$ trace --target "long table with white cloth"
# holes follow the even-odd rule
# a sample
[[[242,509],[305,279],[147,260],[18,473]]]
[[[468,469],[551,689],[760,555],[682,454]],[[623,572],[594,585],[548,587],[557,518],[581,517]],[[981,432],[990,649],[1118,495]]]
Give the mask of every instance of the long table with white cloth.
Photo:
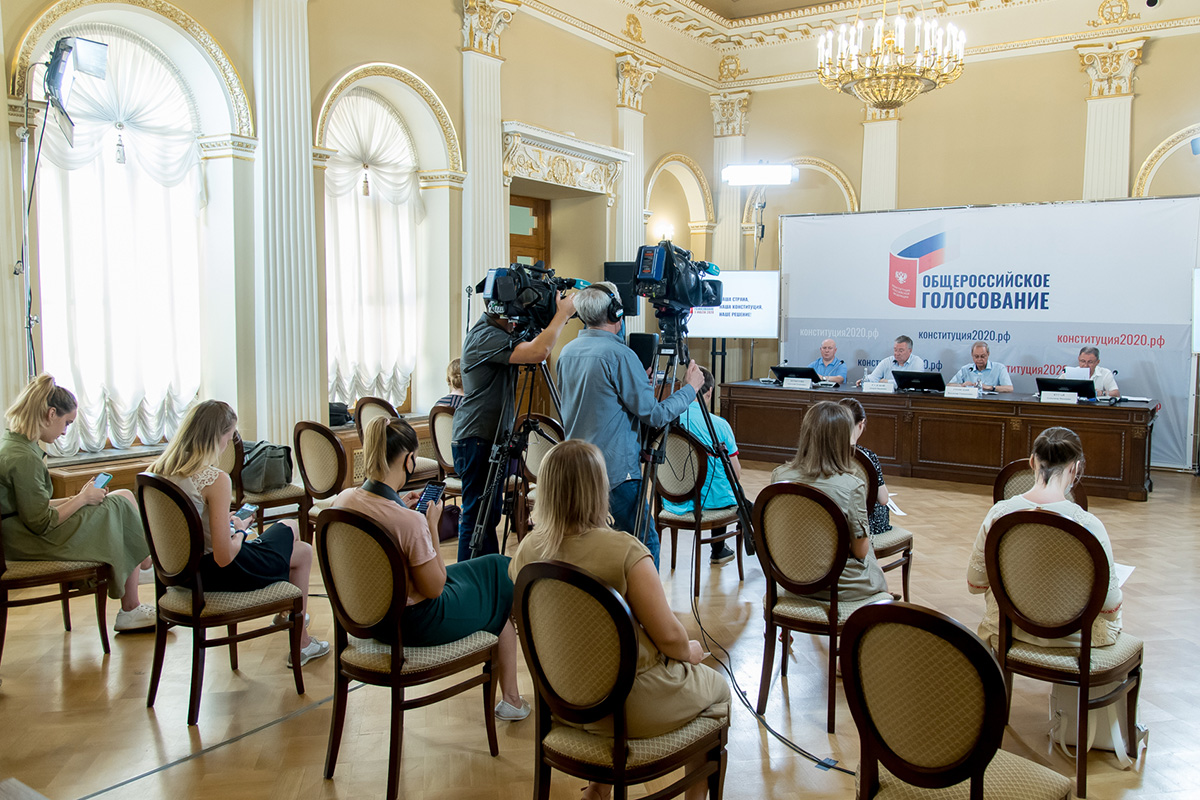
[[[1157,410],[1157,402],[1123,402],[1113,405],[1086,403],[1074,405],[1043,403],[1026,394],[986,395],[978,399],[949,398],[935,394],[875,394],[853,389],[788,389],[755,381],[721,384],[720,414],[732,425],[742,459],[783,462],[795,455],[803,413],[812,403],[852,396],[861,402],[868,418],[861,444],[877,453],[886,474],[991,485],[1000,469],[1012,460],[1028,458],[1034,438],[1048,427],[1063,426],[1074,430],[1081,438],[1086,458],[1084,486],[1088,494],[1145,501],[1153,486],[1149,471],[1152,432]]]

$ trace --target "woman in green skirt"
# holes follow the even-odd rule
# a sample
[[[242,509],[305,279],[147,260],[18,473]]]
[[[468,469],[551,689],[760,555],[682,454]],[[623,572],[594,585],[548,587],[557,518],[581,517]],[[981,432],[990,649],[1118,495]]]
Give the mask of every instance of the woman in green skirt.
[[[52,443],[77,419],[77,402],[71,391],[56,385],[51,375],[42,374],[29,383],[6,413],[7,429],[0,439],[0,511],[5,559],[13,561],[47,560],[70,561],[97,561],[110,565],[113,578],[109,584],[109,596],[122,601],[114,628],[118,631],[152,628],[156,621],[154,607],[140,603],[138,595],[139,568],[150,567],[149,551],[134,497],[128,490],[108,491],[89,482],[72,498],[52,499],[52,481],[39,443]]]

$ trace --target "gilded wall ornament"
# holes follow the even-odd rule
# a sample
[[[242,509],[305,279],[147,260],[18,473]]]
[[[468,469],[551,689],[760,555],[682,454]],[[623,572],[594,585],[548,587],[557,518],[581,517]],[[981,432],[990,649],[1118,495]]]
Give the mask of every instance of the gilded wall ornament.
[[[618,106],[641,111],[643,94],[653,80],[660,66],[630,53],[621,53],[616,58],[618,85]]]
[[[626,24],[623,35],[631,41],[639,43],[644,43],[645,41],[640,20],[635,14],[629,14],[626,18]]]
[[[1141,63],[1142,49],[1150,37],[1140,37],[1132,40],[1085,45],[1079,45],[1075,48],[1080,56],[1082,71],[1086,72],[1090,79],[1089,99],[1131,95],[1135,68]]]
[[[1104,25],[1115,25],[1130,20],[1140,18],[1140,14],[1129,12],[1129,6],[1127,0],[1102,0],[1097,12],[1098,18],[1094,20],[1088,20],[1087,25],[1091,27],[1100,27]]]
[[[737,55],[726,55],[720,60],[718,71],[718,79],[721,81],[730,81],[735,80],[742,75],[747,73],[748,70],[741,68],[740,59]]]
[[[500,57],[500,36],[513,19],[513,10],[520,4],[509,0],[464,0],[463,23],[463,49]]]
[[[745,135],[745,131],[749,102],[751,94],[747,91],[739,92],[726,92],[710,95],[710,106],[713,114],[714,124],[714,137],[728,136]]]

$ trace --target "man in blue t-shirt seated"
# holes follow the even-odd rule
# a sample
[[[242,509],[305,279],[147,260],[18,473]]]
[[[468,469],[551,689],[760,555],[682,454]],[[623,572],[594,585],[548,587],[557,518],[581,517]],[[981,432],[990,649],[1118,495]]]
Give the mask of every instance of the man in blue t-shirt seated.
[[[823,381],[831,382],[840,386],[847,378],[847,367],[844,361],[836,358],[837,348],[834,339],[825,339],[820,346],[821,357],[814,361],[808,366],[816,371]]]
[[[736,506],[736,498],[723,465],[717,455],[709,454],[707,458],[707,478],[701,493],[701,508],[706,509],[722,509]],[[678,424],[692,434],[707,448],[712,448],[712,439],[705,423],[700,404],[710,404],[715,386],[715,378],[709,369],[700,366],[703,382],[697,397],[678,419]],[[726,447],[736,479],[740,480],[741,470],[737,455],[738,447],[729,423],[716,414],[710,414],[718,439]],[[732,560],[735,554],[725,541],[712,543],[711,563],[716,567]],[[669,513],[680,515],[692,515],[693,509],[690,504],[675,503],[662,499],[663,509]],[[714,531],[718,536],[724,529]]]
[[[961,367],[947,385],[952,386],[977,386],[983,391],[994,391],[998,393],[1013,393],[1013,385],[1006,366],[1002,363],[990,360],[990,347],[986,342],[978,341],[971,346],[972,363]]]

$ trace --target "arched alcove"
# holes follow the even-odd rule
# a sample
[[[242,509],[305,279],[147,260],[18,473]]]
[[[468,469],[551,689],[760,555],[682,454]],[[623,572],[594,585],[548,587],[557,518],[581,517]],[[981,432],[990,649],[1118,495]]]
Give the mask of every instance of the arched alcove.
[[[1175,162],[1173,158],[1177,152],[1190,145],[1192,141],[1200,137],[1200,123],[1182,129],[1166,139],[1155,148],[1142,164],[1136,176],[1132,193],[1132,197],[1146,197],[1156,195],[1151,189],[1152,182],[1162,167]],[[1175,194],[1178,192],[1170,191],[1165,194]],[[1185,188],[1195,192],[1189,186]]]
[[[675,226],[676,241],[690,241],[689,246],[698,258],[706,258],[711,248],[711,235],[715,225],[714,203],[709,185],[699,164],[689,157],[681,153],[672,153],[663,157],[651,171],[645,194],[647,208],[643,217],[647,225],[647,237],[657,236],[656,232],[650,229],[653,204],[652,199],[657,182],[664,172],[676,180],[682,191],[687,207],[687,225],[691,235],[689,240],[679,224]]]

